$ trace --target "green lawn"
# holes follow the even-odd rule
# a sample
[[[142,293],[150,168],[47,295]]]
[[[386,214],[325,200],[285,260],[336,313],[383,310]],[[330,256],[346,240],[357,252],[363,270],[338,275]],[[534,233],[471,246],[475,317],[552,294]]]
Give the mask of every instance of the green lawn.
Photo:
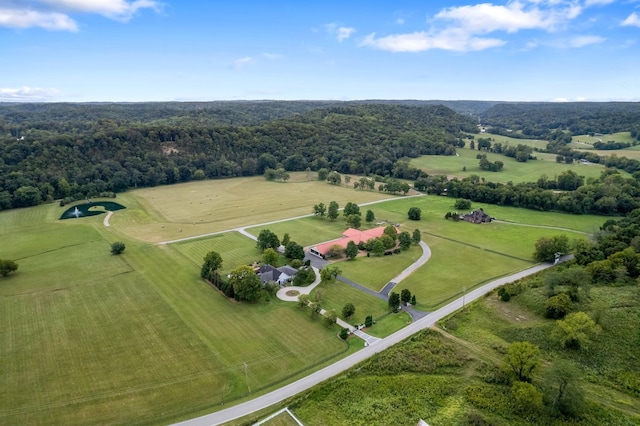
[[[295,221],[288,221],[259,227],[249,228],[246,230],[254,235],[258,235],[262,229],[268,229],[275,233],[281,240],[285,233],[289,233],[291,240],[305,247],[322,242],[339,238],[342,236],[342,232],[348,228],[342,215],[333,222],[326,218],[314,217],[303,218]]]
[[[373,326],[365,330],[367,334],[377,337],[382,338],[386,337],[403,328],[412,322],[411,316],[407,313],[402,311],[395,314],[390,313],[378,319]]]
[[[470,290],[494,278],[524,269],[532,265],[532,263],[491,252],[462,243],[431,236],[426,236],[422,239],[432,248],[432,256],[429,262],[402,282],[399,288],[407,288],[417,297],[418,309],[431,311],[462,295],[464,289]]]
[[[256,242],[245,236],[237,232],[229,232],[208,237],[171,244],[171,247],[184,255],[198,268],[202,265],[204,256],[210,251],[217,251],[221,256],[223,261],[221,272],[226,273],[242,265],[246,265],[261,260],[261,253],[256,247]]]
[[[422,255],[422,250],[417,246],[412,246],[409,250],[405,251],[398,255],[394,255],[379,257],[358,257],[351,261],[344,261],[334,264],[342,270],[342,275],[347,278],[365,287],[375,291],[379,291],[393,278],[418,259]]]
[[[328,311],[334,309],[339,317],[342,317],[341,312],[346,303],[353,303],[356,308],[355,314],[349,319],[344,319],[351,324],[363,324],[366,316],[371,315],[375,318],[378,318],[387,312],[387,302],[367,294],[339,281],[336,280],[329,283],[322,283],[312,291],[311,296],[313,300],[319,300],[322,307]]]
[[[551,179],[567,170],[571,170],[586,178],[598,178],[605,166],[595,164],[587,165],[576,163],[570,165],[557,163],[555,154],[534,153],[538,160],[530,160],[524,163],[520,163],[513,159],[500,154],[486,153],[488,161],[502,161],[504,166],[501,172],[490,172],[480,169],[479,161],[476,157],[479,151],[466,148],[457,148],[458,156],[440,156],[432,155],[422,156],[411,160],[409,165],[423,170],[430,175],[444,175],[462,178],[477,174],[489,181],[504,183],[511,182],[515,183],[526,182],[535,182],[543,173]],[[620,172],[627,176],[626,172]]]

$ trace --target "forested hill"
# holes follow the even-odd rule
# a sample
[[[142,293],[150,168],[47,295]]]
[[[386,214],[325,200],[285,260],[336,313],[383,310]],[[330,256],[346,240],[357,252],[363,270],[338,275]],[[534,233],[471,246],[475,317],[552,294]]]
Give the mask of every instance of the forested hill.
[[[394,166],[400,159],[425,154],[454,155],[462,132],[476,132],[476,121],[439,105],[414,106],[397,104],[298,102],[239,102],[228,105],[204,106],[197,103],[121,104],[0,105],[0,209],[26,206],[57,198],[94,196],[107,191],[119,192],[131,187],[160,185],[199,179],[263,174],[266,168],[282,167],[289,171],[326,168],[345,173],[394,175]],[[273,115],[286,118],[267,119]]]
[[[548,134],[555,130],[568,130],[574,135],[593,133],[600,133],[605,134],[618,132],[629,131],[635,136],[640,135],[640,102],[572,102],[568,103],[498,103],[480,114],[484,124],[495,127],[498,134],[501,129],[510,129],[514,131],[520,131],[526,136],[544,139],[549,139]]]

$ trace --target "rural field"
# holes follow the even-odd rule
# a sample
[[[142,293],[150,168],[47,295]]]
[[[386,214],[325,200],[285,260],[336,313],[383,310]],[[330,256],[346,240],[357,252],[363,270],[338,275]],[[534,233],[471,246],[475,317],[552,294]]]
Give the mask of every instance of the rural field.
[[[336,337],[337,327],[332,330],[293,304],[273,299],[252,304],[231,302],[198,277],[203,255],[212,250],[221,252],[224,272],[261,258],[254,242],[236,231],[165,245],[151,243],[155,241],[223,230],[227,226],[236,227],[305,214],[318,202],[376,201],[384,195],[314,182],[277,183],[241,178],[237,185],[253,187],[264,211],[256,215],[247,203],[241,211],[220,208],[217,220],[198,224],[181,232],[174,231],[209,216],[206,207],[192,208],[208,189],[229,203],[238,188],[232,180],[203,182],[134,191],[117,196],[117,201],[127,207],[111,216],[110,227],[103,226],[103,215],[61,221],[57,219],[64,209],[53,204],[0,212],[1,257],[17,260],[20,270],[1,281],[0,319],[5,325],[0,333],[0,355],[4,361],[0,384],[0,422],[6,424],[87,424],[98,418],[105,423],[166,423],[209,412],[232,400],[240,400],[280,385],[357,349],[353,342],[345,343]],[[580,238],[597,228],[604,218],[538,212],[473,203],[506,222],[480,226],[444,221],[444,214],[451,210],[454,200],[439,196],[399,197],[361,209],[372,209],[378,219],[399,223],[401,231],[418,229],[433,251],[432,259],[397,288],[408,288],[417,296],[419,309],[431,310],[484,281],[532,265],[533,244],[537,238],[561,233]],[[340,311],[346,302],[354,303],[357,312],[349,321],[360,324],[368,314],[379,320],[370,333],[383,337],[407,324],[404,316],[387,315],[386,302],[337,281],[323,284],[312,293],[325,309]],[[338,263],[345,276],[376,290],[420,255],[417,246],[398,256],[364,258]],[[325,218],[309,217],[266,226],[281,237],[286,231],[301,244],[308,245],[339,237],[346,226],[342,217],[333,222]],[[108,251],[114,240],[126,242],[126,251],[118,257]],[[408,221],[406,211],[414,205],[422,209],[422,221]],[[273,198],[291,201],[293,206],[266,207]],[[512,223],[558,227],[566,230],[521,226]],[[180,203],[161,205],[160,201],[180,198]],[[255,235],[263,228],[251,228]]]
[[[461,178],[477,175],[491,181],[505,184],[509,182],[517,183],[526,182],[535,182],[542,174],[552,179],[565,171],[570,170],[586,178],[598,178],[604,169],[604,165],[592,164],[586,165],[579,163],[574,163],[570,165],[555,162],[556,154],[532,153],[538,160],[530,160],[524,163],[518,163],[515,159],[489,152],[485,154],[490,162],[501,161],[505,164],[500,172],[491,172],[480,169],[477,157],[479,151],[466,148],[457,148],[458,156],[446,156],[448,157],[426,155],[411,160],[410,165],[422,170],[430,175],[443,175]],[[621,171],[622,176],[628,176],[627,172]],[[514,143],[510,143],[510,145],[516,144],[517,139],[513,139]]]

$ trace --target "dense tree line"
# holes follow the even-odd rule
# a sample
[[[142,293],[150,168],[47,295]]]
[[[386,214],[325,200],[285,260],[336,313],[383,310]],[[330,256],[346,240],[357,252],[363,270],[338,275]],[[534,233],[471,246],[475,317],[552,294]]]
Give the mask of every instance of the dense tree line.
[[[450,197],[494,204],[527,208],[546,211],[558,211],[579,214],[625,215],[640,206],[640,174],[636,174],[633,178],[624,178],[614,169],[605,169],[599,179],[590,179],[585,183],[584,178],[571,171],[562,172],[555,180],[543,176],[536,182],[514,184],[510,183],[504,184],[486,181],[475,174],[462,179],[454,178],[449,180],[446,176],[430,176],[416,180],[414,188],[433,194],[442,194]]]
[[[570,103],[503,103],[497,104],[481,113],[482,121],[491,127],[491,132],[513,136],[523,135],[529,137],[550,140],[553,132],[558,129],[566,130],[575,135],[600,133],[605,134],[626,131],[633,131],[632,136],[637,138],[640,127],[640,103],[628,102],[574,102]]]
[[[247,117],[236,120],[246,124],[226,124],[218,115],[218,109],[190,104],[159,104],[148,111],[137,105],[118,104],[96,105],[79,104],[8,106],[0,105],[0,209],[32,205],[58,198],[85,198],[108,192],[120,192],[130,188],[178,183],[198,179],[257,175],[269,170],[298,171],[327,169],[346,174],[403,175],[411,171],[404,161],[402,169],[393,169],[399,160],[426,154],[454,155],[456,146],[460,145],[462,133],[476,131],[474,121],[442,106],[417,106],[366,104],[348,104],[317,108],[318,104],[303,105],[306,112],[291,115],[292,107],[264,107],[273,114],[290,116],[254,123],[266,118],[259,114],[260,104],[242,109],[243,103],[235,104],[226,115],[245,113]]]

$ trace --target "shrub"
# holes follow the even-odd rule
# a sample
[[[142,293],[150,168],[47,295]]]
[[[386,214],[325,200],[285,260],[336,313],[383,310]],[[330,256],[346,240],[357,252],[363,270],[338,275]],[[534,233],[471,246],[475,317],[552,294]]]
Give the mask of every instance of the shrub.
[[[349,330],[346,328],[342,328],[339,335],[341,339],[345,340],[347,339],[349,334]]]
[[[111,253],[115,255],[118,255],[124,252],[125,248],[126,248],[124,243],[117,241],[119,242],[114,242],[111,246]]]

